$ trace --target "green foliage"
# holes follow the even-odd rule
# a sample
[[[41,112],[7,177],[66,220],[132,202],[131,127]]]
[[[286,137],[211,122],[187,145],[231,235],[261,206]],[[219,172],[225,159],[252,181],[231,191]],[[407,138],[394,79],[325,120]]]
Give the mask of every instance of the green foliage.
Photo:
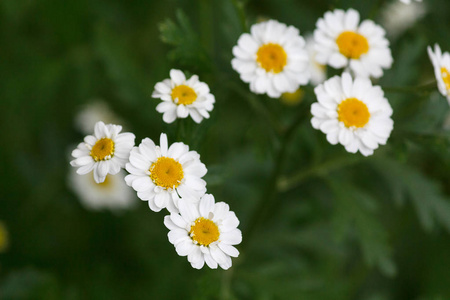
[[[444,196],[437,182],[426,177],[422,173],[410,166],[402,164],[387,158],[377,160],[373,163],[373,167],[380,172],[390,187],[393,198],[398,204],[403,204],[406,199],[410,199],[415,208],[420,221],[425,230],[431,231],[434,228],[436,223],[442,226],[450,233],[450,197]]]
[[[176,17],[177,23],[169,19],[166,20],[159,25],[159,29],[161,34],[161,40],[166,43],[174,47],[175,48],[169,51],[168,58],[174,63],[176,63],[195,72],[201,70],[210,69],[210,61],[206,52],[202,46],[198,35],[192,26],[186,14],[179,8],[176,12]]]
[[[446,0],[426,0],[428,12],[423,19],[390,43],[395,63],[376,84],[381,85],[394,110],[395,127],[388,141],[369,158],[346,152],[340,145],[330,146],[323,134],[310,126],[310,105],[316,100],[312,86],[304,87],[305,97],[298,106],[285,106],[278,100],[251,93],[231,67],[232,49],[241,33],[248,31],[251,24],[270,17],[298,27],[302,35],[314,30],[316,20],[329,9],[355,7],[363,18],[370,16],[376,20],[384,4],[399,1],[320,1],[272,0],[250,1],[227,0],[167,1],[84,0],[68,2],[53,0],[31,1],[1,0],[0,5],[0,76],[1,140],[0,220],[8,230],[11,245],[0,256],[0,299],[181,299],[430,300],[450,299],[450,187],[449,182],[450,112],[448,102],[438,91],[425,47],[438,42],[445,51],[450,50],[448,39],[450,2]],[[161,132],[168,133],[169,142],[184,142],[199,153],[209,172],[205,177],[209,191],[219,201],[226,201],[239,218],[244,242],[237,247],[241,253],[230,270],[193,270],[185,257],[179,257],[167,239],[167,230],[163,225],[164,212],[153,214],[142,201],[132,210],[120,213],[89,211],[83,207],[67,181],[70,152],[83,137],[74,125],[74,119],[82,106],[103,99],[135,135],[137,144],[144,136],[156,140]],[[173,67],[181,69],[188,74],[198,74],[217,99],[210,118],[199,125],[188,119],[165,125],[155,110],[158,100],[150,98],[154,85],[165,78]],[[328,75],[341,73],[330,68]]]
[[[370,266],[377,266],[386,276],[394,276],[396,272],[396,268],[392,258],[392,249],[388,242],[388,234],[386,230],[380,222],[375,213],[379,213],[377,202],[371,195],[349,184],[348,181],[344,181],[337,179],[333,179],[330,183],[332,191],[335,196],[335,210],[333,214],[332,226],[338,239],[342,240],[350,234],[360,243],[365,262]]]

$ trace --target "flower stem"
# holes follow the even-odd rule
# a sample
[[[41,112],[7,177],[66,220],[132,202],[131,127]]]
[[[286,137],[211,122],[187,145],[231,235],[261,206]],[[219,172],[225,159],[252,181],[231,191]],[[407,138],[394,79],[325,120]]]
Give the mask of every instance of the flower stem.
[[[387,86],[382,88],[385,92],[392,93],[415,93],[428,92],[437,88],[437,84],[435,80],[430,82],[419,86],[401,87],[391,87]]]
[[[360,162],[364,158],[361,156],[350,156],[346,155],[345,157],[334,158],[317,165],[315,165],[305,170],[303,170],[293,175],[290,175],[286,177],[282,177],[277,183],[277,188],[280,192],[284,192],[294,188],[300,184],[306,179],[312,176],[323,175],[327,174],[332,171],[350,165]]]
[[[278,150],[274,163],[273,168],[261,200],[251,216],[246,229],[243,234],[244,239],[241,248],[245,249],[252,237],[255,231],[270,215],[271,211],[272,211],[277,199],[277,183],[280,177],[289,142],[292,141],[292,136],[298,127],[306,118],[309,113],[309,109],[307,109],[308,103],[302,102],[299,108],[299,113],[291,125],[287,129],[283,131],[281,138],[281,145]]]
[[[236,0],[232,0],[232,2],[240,21],[242,29],[243,32],[247,32],[248,30],[246,22],[246,20],[244,8],[244,4],[242,1]]]

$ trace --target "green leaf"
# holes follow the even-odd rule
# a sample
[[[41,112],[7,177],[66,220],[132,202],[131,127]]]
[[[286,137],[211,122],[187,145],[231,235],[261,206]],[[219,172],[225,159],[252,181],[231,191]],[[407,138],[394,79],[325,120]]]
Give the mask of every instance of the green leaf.
[[[377,206],[376,200],[372,196],[361,190],[349,184],[349,180],[344,181],[333,179],[329,184],[335,197],[335,209],[333,223],[336,236],[340,241],[346,238],[349,234],[353,233],[360,244],[365,262],[370,266],[377,266],[384,275],[391,276],[395,275],[396,269],[394,262],[392,260],[391,247],[388,241],[388,235],[385,229],[379,221],[376,214]]]
[[[210,60],[205,50],[202,46],[200,39],[196,32],[193,28],[186,14],[181,10],[177,10],[176,15],[177,23],[169,19],[167,19],[159,25],[160,37],[163,42],[168,44],[174,46],[173,50],[169,52],[168,57],[171,61],[178,63],[184,67],[191,69],[192,71],[196,71],[199,69],[211,69],[211,65]]]
[[[439,184],[435,181],[425,176],[418,170],[409,165],[403,164],[388,158],[374,160],[373,166],[386,180],[389,184],[391,189],[398,197],[400,192],[402,198],[411,200],[415,208],[422,225],[425,229],[429,231],[433,229],[436,222],[445,228],[450,232],[450,199],[442,194]]]

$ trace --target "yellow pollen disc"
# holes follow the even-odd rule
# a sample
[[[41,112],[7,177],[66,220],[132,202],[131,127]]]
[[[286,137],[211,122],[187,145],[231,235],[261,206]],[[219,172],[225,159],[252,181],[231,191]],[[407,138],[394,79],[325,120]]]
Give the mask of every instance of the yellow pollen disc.
[[[194,225],[191,226],[189,233],[192,239],[200,245],[207,246],[214,242],[218,240],[220,235],[218,226],[211,220],[200,217],[195,220]]]
[[[0,223],[0,252],[4,251],[8,246],[8,233],[6,229],[2,223]]]
[[[355,32],[349,31],[345,31],[340,34],[336,40],[336,42],[339,48],[340,53],[349,58],[353,59],[357,59],[363,54],[367,53],[369,50],[369,45],[367,39],[363,36]]]
[[[280,99],[284,104],[293,106],[299,104],[302,100],[304,96],[304,91],[299,88],[295,92],[291,93],[287,92],[282,94]]]
[[[197,95],[195,91],[190,87],[186,85],[179,85],[174,88],[173,89],[171,95],[173,101],[175,102],[176,98],[179,101],[175,104],[180,104],[187,105],[192,104],[197,99]]]
[[[264,45],[263,45],[258,49],[257,54],[257,61],[260,66],[268,72],[279,73],[282,71],[287,63],[287,55],[283,48],[277,44],[269,43]]]
[[[107,189],[111,187],[112,185],[111,175],[107,175],[102,183],[99,183],[95,182],[94,177],[91,178],[93,183],[97,187],[103,189]]]
[[[369,110],[365,103],[355,98],[348,98],[340,103],[337,110],[338,114],[338,120],[344,123],[345,127],[358,127],[356,128],[364,127],[368,123],[370,116]]]
[[[184,177],[184,174],[182,166],[179,162],[169,157],[159,157],[157,161],[152,164],[149,170],[151,174],[150,176],[155,185],[168,189],[178,187]]]
[[[441,75],[447,90],[450,91],[450,72],[444,67],[442,67],[441,70]]]
[[[95,161],[107,160],[111,158],[114,154],[114,143],[111,139],[107,138],[103,138],[99,140],[98,140],[94,146],[92,148],[90,154]]]

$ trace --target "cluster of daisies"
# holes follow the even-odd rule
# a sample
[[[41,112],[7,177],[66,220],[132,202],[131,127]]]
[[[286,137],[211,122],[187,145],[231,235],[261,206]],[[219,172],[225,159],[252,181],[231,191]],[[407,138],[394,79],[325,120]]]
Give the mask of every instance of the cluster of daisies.
[[[349,153],[359,152],[366,156],[371,155],[378,146],[386,143],[393,128],[392,109],[379,86],[373,86],[370,79],[382,77],[384,69],[390,68],[393,61],[388,41],[385,37],[385,31],[371,20],[360,21],[359,13],[352,9],[345,11],[338,9],[327,13],[317,21],[314,37],[313,57],[308,49],[307,44],[297,28],[283,24],[273,20],[253,25],[249,33],[242,34],[233,50],[234,57],[232,65],[244,82],[249,83],[251,91],[258,94],[266,94],[270,97],[276,98],[285,93],[292,93],[309,82],[312,72],[312,65],[321,66],[327,65],[344,70],[341,76],[335,76],[318,85],[315,89],[317,100],[311,107],[312,118],[311,122],[313,127],[325,133],[328,141],[332,144],[341,143]]]
[[[392,109],[381,87],[372,84],[372,79],[377,79],[383,76],[383,70],[391,68],[393,60],[385,30],[371,20],[360,21],[360,14],[354,9],[343,10],[337,9],[326,13],[317,21],[313,41],[313,45],[302,37],[297,28],[272,20],[253,25],[248,33],[242,34],[233,50],[232,68],[240,74],[240,78],[249,85],[250,90],[257,94],[265,94],[273,98],[285,98],[285,93],[292,93],[310,81],[315,86],[317,101],[311,105],[311,123],[314,128],[323,132],[330,143],[343,145],[348,152],[354,153],[359,152],[365,156],[372,155],[379,146],[386,144],[393,128]],[[439,88],[442,94],[450,98],[450,76],[449,72],[450,62],[448,54],[443,54],[437,45],[434,52],[428,49],[434,66]],[[325,65],[342,70],[342,74],[325,80],[323,69]],[[312,80],[313,74],[322,69],[321,80]]]
[[[385,30],[370,20],[360,21],[360,14],[354,9],[343,10],[337,9],[326,13],[317,22],[314,34],[304,39],[297,28],[272,20],[253,25],[249,33],[242,34],[232,50],[234,57],[230,63],[253,93],[267,95],[272,98],[297,99],[301,93],[300,87],[311,82],[315,87],[316,102],[311,105],[311,125],[324,133],[330,144],[340,144],[350,153],[360,152],[364,156],[372,155],[379,146],[386,144],[393,128],[392,109],[381,87],[373,84],[372,79],[382,78],[384,70],[391,68],[393,60]],[[168,238],[180,256],[185,256],[194,268],[200,269],[206,264],[211,268],[229,269],[232,264],[231,257],[236,257],[240,254],[234,246],[242,241],[241,231],[237,228],[240,221],[225,202],[216,203],[212,194],[207,194],[206,183],[204,179],[207,169],[200,159],[200,155],[180,141],[169,145],[166,134],[162,133],[158,145],[147,137],[136,147],[134,134],[121,132],[122,126],[92,121],[92,117],[88,112],[78,119],[81,125],[95,126],[93,135],[87,135],[72,153],[71,165],[77,168],[71,179],[85,205],[95,209],[106,207],[129,207],[137,192],[137,197],[147,202],[153,212],[168,211],[163,223],[169,229]],[[163,121],[170,124],[177,119],[191,117],[196,124],[209,117],[216,101],[206,83],[200,81],[196,74],[187,79],[183,71],[172,69],[169,78],[155,84],[152,97],[162,100],[155,108],[162,116]],[[436,44],[434,50],[428,47],[428,52],[434,68],[439,90],[450,101],[450,54],[442,51]],[[342,70],[341,75],[326,79],[326,65]],[[101,120],[113,119],[104,107],[99,107]]]
[[[169,145],[166,134],[161,134],[158,146],[149,138],[144,138],[139,145],[135,147],[135,137],[133,133],[121,132],[122,127],[118,125],[106,124],[100,121],[95,124],[94,134],[86,136],[83,141],[72,153],[73,159],[70,164],[77,168],[78,175],[87,175],[92,173],[94,181],[100,185],[104,184],[108,177],[113,176],[125,169],[129,174],[125,176],[124,182],[135,190],[140,199],[148,202],[150,209],[156,213],[166,208],[169,214],[164,218],[164,224],[170,231],[168,235],[169,240],[175,247],[177,253],[181,256],[186,256],[192,267],[199,269],[206,263],[211,269],[219,266],[224,269],[230,268],[232,264],[231,257],[236,257],[240,254],[234,246],[242,241],[241,231],[237,228],[239,221],[234,212],[230,211],[228,204],[221,202],[215,203],[213,195],[206,193],[206,182],[201,178],[208,172],[205,166],[200,160],[200,155],[195,151],[190,150],[188,145],[179,142]],[[194,86],[199,81],[192,80]],[[201,84],[197,89],[202,91]],[[198,111],[203,108],[199,106]]]

